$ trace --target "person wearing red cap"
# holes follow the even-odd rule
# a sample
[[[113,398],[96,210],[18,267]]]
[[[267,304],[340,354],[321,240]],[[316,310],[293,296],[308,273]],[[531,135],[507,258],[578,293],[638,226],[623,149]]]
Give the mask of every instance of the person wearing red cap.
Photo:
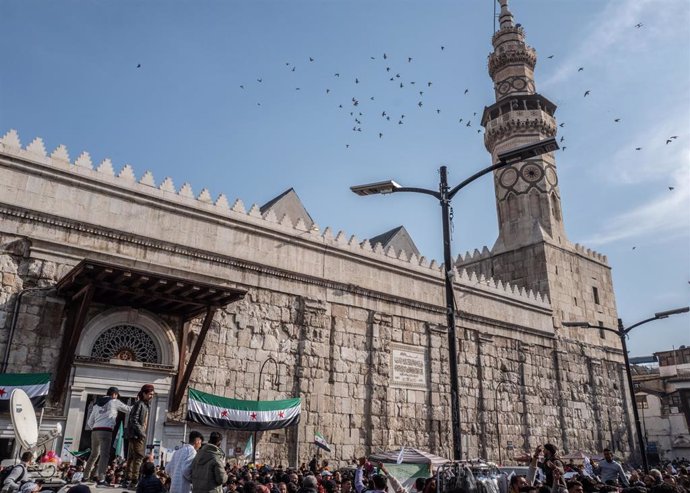
[[[146,441],[148,420],[150,411],[150,403],[155,393],[154,385],[146,384],[140,390],[137,401],[133,405],[129,417],[127,428],[128,442],[127,462],[125,470],[125,480],[120,487],[126,488],[135,489],[139,478],[139,474],[146,451]]]

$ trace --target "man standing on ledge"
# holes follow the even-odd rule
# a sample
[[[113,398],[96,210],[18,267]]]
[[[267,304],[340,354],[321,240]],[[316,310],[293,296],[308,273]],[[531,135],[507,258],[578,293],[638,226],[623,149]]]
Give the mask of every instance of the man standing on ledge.
[[[128,413],[131,408],[119,400],[119,390],[115,387],[109,387],[105,396],[97,398],[88,419],[87,424],[91,432],[91,453],[84,470],[84,477],[89,482],[96,461],[98,461],[97,476],[97,486],[105,486],[105,473],[110,461],[110,452],[112,441],[112,434],[119,412]]]
[[[139,478],[140,469],[145,456],[148,420],[150,412],[150,403],[155,393],[154,386],[150,384],[143,385],[138,395],[138,398],[132,407],[129,418],[127,428],[128,442],[127,462],[125,472],[125,480],[120,487],[126,488],[135,489]]]

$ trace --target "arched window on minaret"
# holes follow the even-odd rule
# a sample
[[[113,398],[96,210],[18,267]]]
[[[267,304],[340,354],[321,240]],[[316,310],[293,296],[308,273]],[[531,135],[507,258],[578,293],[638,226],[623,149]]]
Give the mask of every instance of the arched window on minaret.
[[[554,191],[550,194],[552,213],[554,217],[557,221],[561,221],[562,220],[561,215],[561,213],[559,205],[559,200]]]
[[[535,188],[529,192],[529,204],[530,214],[533,219],[541,219],[542,215],[539,192]]]
[[[512,192],[507,194],[506,201],[507,208],[508,214],[508,220],[512,222],[513,221],[517,220],[518,216],[518,207],[517,200],[514,194]]]

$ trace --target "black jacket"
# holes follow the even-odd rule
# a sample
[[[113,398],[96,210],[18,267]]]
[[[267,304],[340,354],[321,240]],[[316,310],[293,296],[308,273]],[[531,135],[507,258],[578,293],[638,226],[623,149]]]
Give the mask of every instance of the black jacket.
[[[131,409],[127,426],[127,438],[144,439],[146,436],[146,429],[148,421],[150,407],[149,403],[142,400],[137,400],[133,405]]]
[[[156,475],[152,474],[150,475],[146,475],[141,478],[137,486],[136,493],[165,493],[165,489],[162,483]]]

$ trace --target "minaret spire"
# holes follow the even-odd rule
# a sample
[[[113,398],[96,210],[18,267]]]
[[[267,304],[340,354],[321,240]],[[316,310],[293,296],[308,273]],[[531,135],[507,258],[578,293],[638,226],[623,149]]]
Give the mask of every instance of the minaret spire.
[[[508,5],[508,0],[498,0],[500,5],[500,27],[492,37],[493,50],[488,61],[489,74],[493,80],[496,103],[485,108],[481,123],[486,129],[484,138],[486,147],[495,162],[501,152],[532,142],[555,136],[557,127],[554,115],[556,106],[545,97],[537,93],[534,78],[534,70],[537,60],[536,51],[526,43],[524,30],[520,24],[516,24]],[[499,237],[494,247],[494,253],[516,249],[543,241],[560,243],[566,240],[561,214],[560,201],[554,154],[550,153],[504,168],[494,173],[499,226]]]
[[[513,16],[508,7],[508,0],[498,0],[501,7],[499,18],[500,29],[514,27],[514,21]]]

